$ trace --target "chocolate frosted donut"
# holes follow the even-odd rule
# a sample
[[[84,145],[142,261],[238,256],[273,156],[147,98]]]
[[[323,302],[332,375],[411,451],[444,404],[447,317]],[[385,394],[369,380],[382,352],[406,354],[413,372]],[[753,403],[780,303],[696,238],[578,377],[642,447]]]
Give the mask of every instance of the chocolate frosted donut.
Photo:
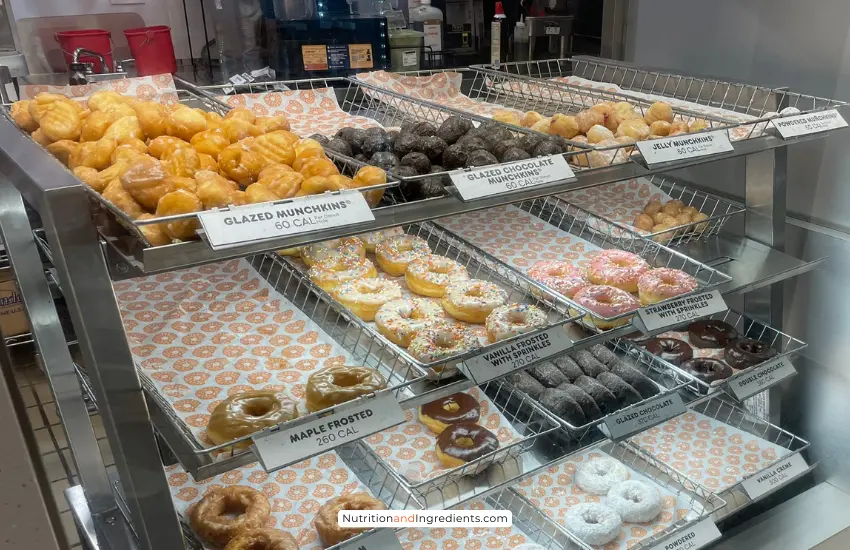
[[[570,383],[564,383],[556,389],[563,391],[573,398],[581,408],[587,421],[592,421],[601,418],[603,415],[599,407],[590,395],[575,385]]]
[[[582,426],[587,423],[585,416],[582,409],[570,395],[559,389],[551,388],[543,391],[538,398],[539,403],[546,408],[553,414],[561,418],[574,427]]]
[[[688,328],[689,338],[692,345],[701,348],[724,348],[733,340],[738,338],[738,331],[731,325],[722,321],[711,319],[705,319],[691,323]]]
[[[636,404],[644,399],[639,392],[621,378],[613,373],[606,372],[597,377],[597,381],[610,390],[616,397],[621,408]]]
[[[480,417],[480,406],[478,400],[472,396],[461,392],[433,401],[421,406],[419,410],[419,420],[436,433],[441,433],[448,425],[460,423],[477,423]]]
[[[585,375],[595,378],[600,374],[604,372],[608,372],[608,368],[594,357],[588,350],[581,350],[571,353],[572,357],[583,371]]]
[[[651,338],[642,344],[648,352],[676,366],[680,365],[693,357],[693,351],[690,345],[686,342],[682,340],[674,338]]]
[[[657,395],[660,391],[657,385],[648,377],[636,369],[624,364],[612,366],[611,373],[616,375],[639,392],[644,399]]]
[[[733,374],[731,367],[721,361],[715,359],[698,357],[690,360],[681,365],[682,370],[703,382],[710,384],[716,381],[723,380],[727,378]]]
[[[499,442],[497,436],[485,428],[475,423],[461,423],[448,426],[437,438],[436,444],[438,457],[446,467],[457,467],[495,451],[499,448]]]
[[[550,363],[543,363],[543,364],[532,367],[526,371],[541,383],[545,388],[555,388],[565,382],[569,381],[566,375],[565,375],[554,365]]]
[[[583,376],[578,378],[574,384],[593,398],[604,415],[610,414],[618,409],[618,401],[615,395],[606,387],[594,379],[587,376]]]
[[[724,350],[724,357],[727,363],[735,369],[741,370],[764,362],[772,358],[777,354],[776,350],[772,348],[768,345],[758,340],[746,338],[740,338],[729,343]]]
[[[621,360],[612,350],[601,344],[595,344],[590,349],[591,354],[600,362],[610,369],[613,369],[615,365],[619,365],[623,364]]]
[[[584,374],[580,367],[576,364],[574,360],[568,356],[564,355],[552,360],[553,362],[558,369],[568,378],[570,382],[574,382],[576,379]]]
[[[521,371],[511,374],[508,378],[509,382],[515,386],[519,390],[524,392],[532,398],[535,399],[546,389],[543,385],[525,371]]]

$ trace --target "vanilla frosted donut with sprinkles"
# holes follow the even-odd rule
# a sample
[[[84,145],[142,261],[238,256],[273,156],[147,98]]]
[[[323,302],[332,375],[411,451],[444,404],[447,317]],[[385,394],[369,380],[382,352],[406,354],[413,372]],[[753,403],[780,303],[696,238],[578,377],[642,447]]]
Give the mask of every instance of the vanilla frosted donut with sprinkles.
[[[402,295],[400,285],[395,281],[377,278],[365,278],[345,282],[333,289],[332,294],[339,302],[362,319],[368,321],[374,320],[376,313],[382,305],[388,302],[401,299]]]
[[[485,325],[490,342],[496,342],[546,327],[548,323],[547,313],[534,305],[520,304],[511,304],[498,307],[491,312],[486,319]]]
[[[388,238],[378,243],[375,249],[376,260],[379,268],[389,275],[396,277],[404,275],[409,263],[418,257],[432,253],[430,247],[425,240],[417,236],[405,234]]]
[[[414,259],[408,264],[405,274],[405,280],[409,289],[416,294],[432,297],[444,297],[446,286],[455,281],[466,280],[470,278],[466,267],[449,258],[437,255],[429,254]]]
[[[356,258],[361,259],[365,258],[365,247],[362,241],[355,237],[346,237],[348,238],[336,239],[319,243],[315,243],[301,248],[300,253],[302,260],[309,268],[325,260],[348,258]]]
[[[369,252],[374,253],[378,244],[386,239],[397,236],[404,235],[404,230],[400,227],[394,227],[363,234],[356,236],[364,243],[366,251]]]
[[[395,344],[404,347],[408,347],[419,332],[442,320],[443,316],[443,309],[436,303],[427,299],[413,298],[394,300],[383,304],[378,310],[375,316],[375,321],[378,331]]]
[[[479,339],[470,329],[446,323],[439,323],[420,331],[408,347],[408,352],[419,361],[426,364],[441,361],[473,349],[480,347]]]
[[[507,292],[496,284],[487,281],[474,279],[465,281],[457,281],[450,283],[447,287],[442,302],[443,307],[447,313],[456,319],[470,323],[483,324],[492,311],[505,304],[508,298]]]

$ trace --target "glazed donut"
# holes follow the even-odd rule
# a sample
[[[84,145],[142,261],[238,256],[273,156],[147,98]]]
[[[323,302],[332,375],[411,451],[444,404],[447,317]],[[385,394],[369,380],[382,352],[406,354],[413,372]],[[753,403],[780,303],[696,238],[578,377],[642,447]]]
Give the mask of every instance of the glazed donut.
[[[443,323],[438,323],[420,331],[410,344],[408,348],[408,353],[419,361],[425,364],[435,363],[466,352],[472,349],[480,347],[480,341],[471,330],[458,326],[454,326]]]
[[[652,338],[645,341],[643,345],[648,352],[676,366],[680,366],[685,362],[693,358],[693,349],[688,343],[682,340],[674,338]]]
[[[738,338],[738,332],[735,327],[722,321],[711,319],[705,319],[693,322],[688,327],[688,334],[690,343],[694,346],[700,348],[724,348],[732,341]]]
[[[448,284],[455,281],[466,280],[470,278],[466,268],[457,262],[446,257],[430,254],[414,258],[407,266],[405,273],[405,280],[409,289],[416,294],[432,297],[443,297]]]
[[[496,451],[499,447],[499,441],[496,435],[477,423],[467,422],[448,425],[439,435],[436,442],[436,455],[445,468],[455,468],[460,467],[489,453]]]
[[[301,257],[303,262],[309,267],[327,259],[352,258],[364,259],[366,250],[363,242],[355,236],[312,244],[301,248]]]
[[[732,341],[726,347],[724,351],[724,359],[732,368],[740,370],[754,366],[767,361],[777,355],[777,351],[768,345],[758,340],[747,338],[741,338]]]
[[[224,550],[299,550],[299,546],[297,541],[291,534],[275,529],[253,529],[255,530],[246,531],[238,535],[228,543]]]
[[[217,405],[213,411],[206,429],[209,437],[215,444],[222,444],[282,423],[297,418],[298,414],[295,402],[283,393],[279,393],[269,390],[256,390],[241,393],[231,396]],[[248,440],[237,445],[237,448],[247,448],[252,442]]]
[[[658,268],[643,274],[638,281],[638,292],[640,300],[643,305],[651,305],[673,297],[692,292],[698,288],[698,282],[695,278],[681,270],[666,268]]]
[[[409,299],[394,300],[381,305],[375,316],[375,321],[378,331],[396,345],[407,348],[419,332],[442,319],[443,309],[437,304],[429,300],[413,298]]]
[[[376,370],[367,367],[347,366],[338,365],[322,369],[311,374],[308,379],[306,389],[306,407],[311,413],[331,407],[386,388],[387,384],[383,375]]]
[[[427,426],[433,433],[440,434],[450,425],[460,423],[478,423],[480,416],[480,405],[477,399],[467,393],[458,393],[424,404],[419,408],[418,417],[419,421]]]
[[[570,532],[586,543],[595,546],[601,546],[616,539],[619,535],[622,528],[622,520],[615,510],[605,505],[593,503],[580,503],[569,508],[563,518],[563,525]]]
[[[662,511],[662,501],[659,491],[654,487],[644,482],[636,480],[628,480],[614,485],[607,494],[607,505],[618,513],[623,521],[634,523],[643,523],[651,521]]]
[[[527,275],[531,278],[571,299],[580,289],[590,285],[590,281],[586,278],[582,270],[568,262],[564,261],[538,261],[527,270]]]
[[[613,486],[629,479],[629,473],[626,467],[618,461],[611,458],[604,457],[592,459],[580,465],[575,475],[574,481],[582,490],[593,495],[604,495],[608,493]]]
[[[495,342],[540,329],[548,326],[548,318],[546,313],[535,305],[519,304],[511,304],[497,307],[486,318],[485,325],[490,342]]]
[[[454,318],[464,322],[480,324],[484,323],[491,312],[497,308],[505,304],[508,298],[507,292],[495,284],[485,280],[452,281],[447,287],[441,303],[445,311]]]
[[[192,509],[189,515],[190,524],[193,531],[204,540],[222,547],[243,532],[264,527],[270,515],[270,506],[268,498],[258,490],[245,486],[230,486],[210,490]]]
[[[705,383],[710,385],[714,382],[724,380],[733,374],[732,368],[728,365],[719,360],[705,357],[697,357],[684,362],[680,367],[685,372],[697,379]]]
[[[281,249],[276,252],[283,256],[300,257],[301,253],[302,247],[295,247],[293,248]]]
[[[405,234],[401,227],[390,228],[363,234],[357,236],[364,244],[367,252],[375,253],[377,244],[391,237],[400,236]]]
[[[382,305],[388,302],[401,299],[402,295],[401,289],[398,283],[391,280],[376,278],[365,278],[344,282],[332,290],[333,297],[360,318],[366,321],[374,320],[377,312]]]
[[[412,235],[401,235],[385,239],[376,245],[375,252],[378,266],[387,274],[396,277],[404,275],[409,263],[417,257],[430,254],[431,250],[425,239]]]
[[[640,277],[651,269],[648,263],[641,257],[631,253],[619,250],[604,250],[591,261],[587,273],[588,278],[593,284],[613,286],[621,289],[627,292],[634,293],[638,291],[638,281]]]
[[[338,523],[338,513],[344,510],[351,511],[386,510],[384,503],[365,493],[361,492],[334,498],[326,502],[318,511],[314,521],[316,530],[324,548],[331,547],[351,538],[367,530],[363,528],[341,528]]]
[[[638,309],[640,305],[639,301],[629,293],[613,286],[591,285],[580,290],[573,298],[576,304],[602,317],[609,318]],[[588,315],[584,316],[587,323],[594,323],[598,328],[605,330],[629,323],[629,317],[608,321]]]
[[[353,257],[343,257],[341,258],[329,258],[310,267],[308,274],[309,278],[321,288],[329,292],[344,282],[361,279],[377,277],[377,271],[370,260]]]

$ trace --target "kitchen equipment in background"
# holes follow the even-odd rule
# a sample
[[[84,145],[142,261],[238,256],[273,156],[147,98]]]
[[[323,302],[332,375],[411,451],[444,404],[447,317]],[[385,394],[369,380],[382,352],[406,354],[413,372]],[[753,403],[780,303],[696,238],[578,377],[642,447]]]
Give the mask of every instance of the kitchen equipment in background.
[[[59,44],[68,67],[74,62],[74,52],[80,48],[98,53],[103,56],[103,60],[95,56],[89,55],[80,56],[79,61],[83,63],[93,63],[93,72],[100,73],[111,72],[113,67],[111,32],[100,29],[83,29],[81,30],[71,30],[59,31],[55,33],[55,39]],[[105,69],[103,63],[107,64]]]
[[[148,27],[129,29],[125,30],[124,34],[128,42],[136,67],[139,76],[145,76],[169,73],[175,73],[177,68],[170,26],[152,26]]]
[[[438,8],[431,5],[431,0],[421,0],[419,7],[415,8],[410,11],[410,21],[412,29],[424,33],[424,46],[429,52],[438,54],[443,51],[443,12]]]
[[[575,16],[552,16],[530,17],[525,19],[528,31],[528,60],[566,57]],[[548,45],[545,50],[537,50],[538,41]]]

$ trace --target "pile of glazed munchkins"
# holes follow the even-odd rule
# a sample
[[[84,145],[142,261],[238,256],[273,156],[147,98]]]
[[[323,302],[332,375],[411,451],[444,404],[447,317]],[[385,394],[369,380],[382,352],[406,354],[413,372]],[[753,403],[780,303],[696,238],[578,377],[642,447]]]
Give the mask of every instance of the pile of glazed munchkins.
[[[352,178],[340,174],[339,169],[326,155],[321,144],[311,139],[301,139],[290,131],[290,125],[285,115],[257,116],[248,109],[236,107],[223,116],[179,103],[171,105],[124,96],[114,91],[98,91],[82,103],[59,94],[41,93],[33,99],[15,102],[11,108],[11,115],[16,124],[70,169],[86,184],[135,221],[191,213],[218,207],[259,203],[386,183],[386,173],[378,167],[364,167]],[[198,220],[192,218],[138,226],[152,246],[197,238]],[[383,189],[364,192],[370,205],[374,206],[382,197]]]

